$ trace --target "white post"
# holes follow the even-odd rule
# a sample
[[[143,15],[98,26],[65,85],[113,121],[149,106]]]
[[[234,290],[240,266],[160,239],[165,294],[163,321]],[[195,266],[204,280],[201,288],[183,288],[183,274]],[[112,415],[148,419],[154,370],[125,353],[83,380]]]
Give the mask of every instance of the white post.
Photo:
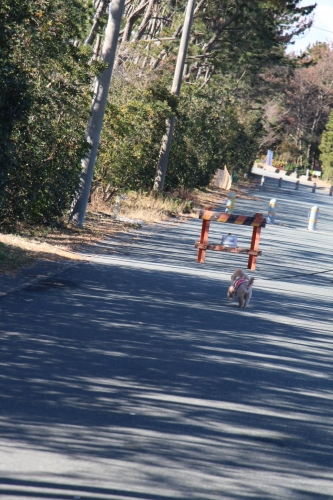
[[[308,230],[313,231],[317,230],[316,229],[317,224],[318,220],[319,208],[318,206],[313,206],[310,211],[309,216]]]
[[[272,223],[274,224],[275,222],[276,211],[277,201],[276,199],[271,199],[269,203],[268,215],[267,222]]]
[[[233,213],[235,202],[235,197],[236,197],[234,192],[229,192],[228,197],[227,203],[225,211],[225,213]]]

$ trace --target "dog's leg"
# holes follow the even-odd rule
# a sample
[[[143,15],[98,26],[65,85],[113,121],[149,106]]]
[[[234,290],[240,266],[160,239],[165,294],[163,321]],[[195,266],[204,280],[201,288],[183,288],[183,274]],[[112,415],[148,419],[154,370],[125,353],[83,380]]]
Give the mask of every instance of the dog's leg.
[[[245,303],[244,307],[248,307],[247,306],[251,298],[252,294],[252,286],[250,286],[247,291],[244,297],[245,299]],[[251,284],[253,283],[253,279],[255,278],[251,278],[250,282],[252,280]]]
[[[246,295],[245,303],[244,307],[247,307],[249,302],[251,298],[252,293],[250,292],[247,294]]]
[[[246,307],[244,306],[245,302],[243,296],[239,296],[238,299],[239,304],[239,308]]]

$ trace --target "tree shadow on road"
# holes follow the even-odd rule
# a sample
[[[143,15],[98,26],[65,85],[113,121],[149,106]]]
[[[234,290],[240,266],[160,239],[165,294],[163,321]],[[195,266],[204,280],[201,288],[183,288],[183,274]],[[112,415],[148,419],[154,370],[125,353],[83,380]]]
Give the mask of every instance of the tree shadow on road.
[[[82,264],[52,279],[45,280],[3,300],[2,305],[6,312],[1,337],[1,416],[0,437],[11,445],[88,461],[102,470],[109,482],[124,485],[118,488],[76,487],[80,477],[63,477],[63,485],[71,498],[79,493],[104,495],[108,498],[254,498],[259,499],[304,498],[313,491],[313,498],[330,499],[328,485],[332,478],[332,335],[330,330],[331,304],[324,294],[316,298],[307,293],[291,293],[287,286],[276,289],[267,284],[256,288],[249,309],[241,310],[226,300],[226,291],[219,281],[189,274],[97,264]],[[0,479],[0,486],[10,498],[11,490],[22,496],[35,482],[4,478]],[[40,498],[67,498],[60,485],[61,475],[54,481],[43,481],[36,488],[53,488],[56,492],[40,494]],[[318,277],[307,279],[310,292]]]

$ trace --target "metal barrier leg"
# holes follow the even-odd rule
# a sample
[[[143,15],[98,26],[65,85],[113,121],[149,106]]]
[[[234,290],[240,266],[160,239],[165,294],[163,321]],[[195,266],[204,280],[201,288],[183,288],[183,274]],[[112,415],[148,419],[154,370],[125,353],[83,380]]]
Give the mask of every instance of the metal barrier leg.
[[[200,239],[200,243],[203,244],[208,244],[208,238],[210,223],[210,221],[204,220],[202,222],[202,227]],[[204,263],[206,254],[206,249],[199,249],[198,251],[198,255],[197,262],[202,263]]]
[[[250,251],[251,252],[252,251],[257,252],[259,248],[260,237],[261,231],[261,227],[256,227],[256,225],[253,229]],[[251,255],[251,253],[250,253],[248,261],[248,269],[253,270],[257,269],[256,268],[257,255]],[[258,215],[262,215],[260,214],[255,214]]]

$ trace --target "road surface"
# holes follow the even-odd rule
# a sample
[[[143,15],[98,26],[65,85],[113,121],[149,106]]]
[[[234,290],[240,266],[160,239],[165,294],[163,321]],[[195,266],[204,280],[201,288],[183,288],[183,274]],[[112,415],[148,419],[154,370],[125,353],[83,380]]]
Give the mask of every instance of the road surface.
[[[142,228],[101,243],[98,254],[91,256],[91,260],[58,271],[55,275],[0,298],[1,320],[0,345],[0,495],[3,500],[33,499],[208,500],[228,499],[285,500],[333,499],[332,300],[333,272],[333,198],[320,193],[312,194],[307,187],[294,192],[293,186],[278,188],[276,179],[267,179],[264,188],[252,191],[252,199],[236,199],[235,213],[251,215],[257,212],[267,213],[269,199],[275,197],[278,201],[276,224],[263,228],[260,248],[264,253],[258,260],[253,295],[248,309],[241,310],[226,298],[230,277],[236,267],[246,268],[247,257],[209,251],[204,265],[197,264],[194,243],[200,238],[200,220]],[[231,231],[237,235],[239,246],[249,246],[252,229],[211,223],[210,241],[219,243],[223,234]],[[308,212],[314,204],[321,206],[317,232],[307,232]]]

